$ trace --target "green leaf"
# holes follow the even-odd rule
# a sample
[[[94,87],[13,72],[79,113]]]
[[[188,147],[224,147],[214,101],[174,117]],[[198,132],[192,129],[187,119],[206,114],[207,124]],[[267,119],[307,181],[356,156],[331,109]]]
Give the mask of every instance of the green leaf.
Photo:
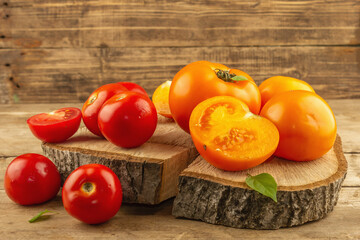
[[[244,81],[249,79],[247,78],[246,77],[241,75],[238,75],[233,77],[232,76],[231,80],[236,81]]]
[[[46,209],[46,210],[40,212],[35,216],[31,219],[30,218],[29,223],[33,223],[41,219],[45,219],[45,217],[50,217],[48,216],[43,216],[44,214],[49,213],[55,213],[51,211],[50,211]]]
[[[248,175],[248,176],[245,181],[248,186],[261,194],[271,198],[272,199],[276,202],[277,202],[277,196],[276,198],[277,188],[277,184],[275,180],[270,174],[266,173],[261,173],[261,174],[254,176]]]

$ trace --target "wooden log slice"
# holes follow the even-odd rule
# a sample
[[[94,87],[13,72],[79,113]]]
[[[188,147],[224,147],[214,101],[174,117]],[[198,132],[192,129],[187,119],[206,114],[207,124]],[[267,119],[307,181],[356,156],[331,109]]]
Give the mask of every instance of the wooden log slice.
[[[62,143],[43,143],[42,148],[45,155],[53,161],[58,168],[63,182],[73,170],[82,165],[93,163],[98,163],[107,166],[112,169],[119,178],[121,182],[123,190],[123,201],[131,203],[156,204],[161,202],[176,195],[179,174],[195,159],[198,154],[192,142],[190,135],[181,130],[173,121],[159,116],[157,128],[151,139],[140,147],[130,149],[120,148],[104,139],[94,135],[88,131],[85,127],[81,128],[73,137]]]
[[[319,159],[308,162],[294,162],[275,157],[258,166],[251,169],[237,172],[227,172],[216,168],[209,164],[200,156],[187,168],[182,172],[179,178],[179,192],[174,202],[172,214],[177,217],[201,220],[206,222],[239,228],[262,229],[275,229],[300,225],[310,221],[314,221],[322,218],[332,211],[337,202],[341,185],[346,175],[347,169],[347,162],[342,151],[341,140],[338,135],[334,146],[329,152]],[[278,184],[277,203],[270,199],[249,188],[245,183],[247,174],[256,175],[264,172],[273,175]]]

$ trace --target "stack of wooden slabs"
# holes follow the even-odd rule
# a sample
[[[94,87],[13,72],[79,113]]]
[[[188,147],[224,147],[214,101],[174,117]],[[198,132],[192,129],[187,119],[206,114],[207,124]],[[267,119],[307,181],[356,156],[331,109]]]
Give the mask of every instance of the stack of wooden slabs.
[[[179,128],[172,120],[159,116],[157,128],[151,139],[140,147],[129,149],[121,148],[116,146],[104,139],[96,136],[89,132],[85,127],[80,129],[73,137],[62,143],[42,143],[43,153],[52,160],[58,168],[63,182],[71,172],[79,166],[91,163],[98,163],[110,167],[120,179],[123,190],[123,198],[124,202],[149,204],[156,204],[161,202],[176,195],[179,174],[184,169],[195,159],[198,154],[191,140],[191,136]]]
[[[258,166],[248,170],[236,172],[227,172],[216,168],[209,164],[200,156],[186,169],[181,173],[179,183],[179,192],[174,202],[173,211],[173,216],[200,220],[210,223],[241,228],[264,229],[275,229],[294,226],[323,218],[332,211],[337,202],[341,186],[347,171],[347,162],[343,154],[340,137],[338,135],[334,147],[326,154],[317,160],[306,162],[295,162],[275,157]],[[246,186],[245,181],[248,174],[255,175],[266,172],[273,175],[278,184],[277,203],[271,199],[262,195]]]

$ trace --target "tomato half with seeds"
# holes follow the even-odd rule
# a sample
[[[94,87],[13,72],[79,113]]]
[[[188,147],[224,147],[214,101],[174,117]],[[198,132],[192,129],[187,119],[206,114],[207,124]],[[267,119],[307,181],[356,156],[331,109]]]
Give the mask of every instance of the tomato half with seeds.
[[[52,143],[57,142],[62,142],[74,135],[78,129],[80,125],[81,121],[81,113],[80,109],[71,107],[63,108],[53,111],[49,113],[43,113],[32,116],[26,121],[29,127],[34,136],[43,141]]]
[[[117,213],[120,208],[122,201],[122,190],[120,180],[111,169],[103,165],[97,164],[87,164],[75,169],[68,177],[63,185],[62,196],[63,206],[70,215],[79,220],[89,224],[98,224],[109,220]]]
[[[221,64],[204,61],[198,61],[190,64],[181,69],[174,77],[170,88],[169,97],[169,104],[172,116],[180,127],[187,132],[189,132],[189,121],[191,113],[197,104],[209,98],[217,96],[232,96],[241,100],[249,107],[250,111],[257,115],[260,110],[261,100],[259,89],[249,75],[240,70],[231,69]]]
[[[201,156],[212,165],[218,168],[229,171],[235,171],[242,170],[257,166],[266,160],[273,154],[277,147],[279,140],[279,133],[275,125],[265,118],[261,117],[250,112],[248,106],[242,101],[236,98],[228,96],[217,96],[206,100],[197,105],[192,112],[190,119],[190,132],[194,143]]]
[[[307,83],[304,81],[295,78],[283,76],[275,76],[265,80],[265,81],[260,84],[259,88],[261,95],[261,107],[263,107],[266,103],[268,101],[273,97],[287,91],[299,90],[303,90],[313,92],[315,92],[313,88]]]
[[[285,92],[274,97],[267,102],[261,111],[260,115],[268,119],[274,123],[278,129],[280,134],[280,140],[279,145],[275,153],[276,156],[295,161],[309,161],[319,158],[331,149],[335,141],[337,128],[334,115],[329,105],[318,95],[310,91],[296,90],[298,91]]]

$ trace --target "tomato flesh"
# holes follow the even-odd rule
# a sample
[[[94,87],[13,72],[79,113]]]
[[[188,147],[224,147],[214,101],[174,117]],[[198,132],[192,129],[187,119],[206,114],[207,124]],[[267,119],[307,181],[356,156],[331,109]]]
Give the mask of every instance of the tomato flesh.
[[[62,198],[64,207],[70,215],[79,220],[89,224],[98,224],[109,220],[117,213],[120,208],[122,201],[122,190],[120,181],[113,171],[108,167],[98,164],[86,164],[74,170],[65,181],[62,192]]]
[[[17,157],[9,164],[6,171],[4,181],[4,185],[7,195],[15,202],[22,205],[30,205],[43,203],[55,197],[59,190],[61,181],[60,175],[56,167],[53,162],[44,156],[38,154],[31,153],[27,154],[24,154]]]
[[[60,142],[64,141],[73,135],[78,129],[80,125],[81,121],[81,113],[80,109],[76,108],[68,107],[70,108],[62,108],[58,110],[48,113],[43,113],[35,115],[31,117],[27,120],[27,124],[34,135],[39,139],[46,142]]]
[[[171,113],[169,106],[169,94],[171,83],[171,81],[166,81],[157,87],[152,96],[152,100],[155,106],[158,113],[159,114],[166,117],[171,118],[172,118]]]
[[[253,167],[263,162],[272,155],[278,145],[279,135],[277,129],[271,122],[266,119],[251,113],[246,104],[236,98],[225,96],[220,96],[206,100],[198,105],[194,110],[190,119],[190,130],[192,138],[197,149],[202,157],[214,166],[224,170],[233,171],[241,170]]]

